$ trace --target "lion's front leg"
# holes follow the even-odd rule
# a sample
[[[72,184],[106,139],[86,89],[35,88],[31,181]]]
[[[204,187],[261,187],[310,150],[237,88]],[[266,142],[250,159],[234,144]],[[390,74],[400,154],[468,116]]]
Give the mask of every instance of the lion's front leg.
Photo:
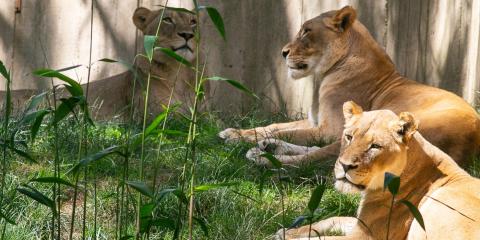
[[[290,240],[297,239],[295,240],[306,239],[331,239],[329,240],[338,239],[344,239],[342,240],[351,239],[367,239],[370,237],[368,235],[364,234],[364,232],[360,230],[361,228],[358,224],[358,220],[353,217],[332,217],[327,219],[320,221],[311,225],[312,226],[308,225],[293,229],[280,229],[276,234],[276,239],[281,239]],[[333,233],[339,234],[343,236],[326,236]]]
[[[309,128],[311,127],[308,120],[302,120],[286,123],[279,123],[273,124],[263,127],[259,127],[251,129],[240,129],[228,128],[220,132],[218,136],[226,141],[227,143],[232,142],[236,142],[243,141],[250,142],[254,143],[267,138],[275,136],[275,133],[279,131]]]
[[[247,152],[246,157],[259,165],[271,166],[270,161],[261,155],[267,152],[272,153],[283,165],[299,165],[311,162],[316,162],[337,157],[340,150],[340,140],[323,147],[308,147],[300,146],[284,142],[284,141],[273,139],[267,139],[259,142],[258,146],[251,149]]]

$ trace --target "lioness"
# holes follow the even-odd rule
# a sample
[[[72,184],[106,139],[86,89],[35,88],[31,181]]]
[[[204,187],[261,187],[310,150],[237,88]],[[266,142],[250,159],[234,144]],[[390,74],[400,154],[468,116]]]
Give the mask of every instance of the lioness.
[[[462,169],[446,154],[423,138],[417,131],[418,122],[411,113],[403,112],[398,116],[389,110],[381,110],[362,112],[361,107],[352,102],[346,102],[343,107],[345,126],[341,143],[341,151],[335,165],[335,189],[346,193],[361,192],[362,197],[356,218],[352,217],[333,217],[313,224],[312,228],[322,235],[331,230],[341,231],[345,236],[329,237],[321,237],[321,239],[387,239],[387,225],[392,196],[389,192],[383,190],[384,176],[386,171],[400,176],[401,182],[396,200],[405,199],[417,206],[425,222],[425,232],[416,220],[412,222],[413,218],[408,208],[399,201],[394,201],[392,210],[390,228],[388,239],[480,239],[480,180],[472,177]],[[309,232],[309,225],[286,231],[286,239],[307,239]],[[278,237],[283,238],[283,229],[276,233]],[[318,236],[312,230],[310,236]]]
[[[227,141],[243,140],[253,142],[260,141],[257,148],[252,149],[246,156],[262,164],[268,164],[267,160],[258,156],[267,150],[277,154],[277,158],[284,163],[292,164],[338,156],[342,129],[342,114],[339,110],[344,102],[354,100],[367,110],[388,109],[396,113],[404,111],[412,112],[422,123],[419,131],[430,141],[448,154],[461,165],[466,164],[480,148],[480,120],[474,109],[461,98],[449,92],[421,84],[401,76],[396,70],[394,65],[380,45],[376,43],[368,31],[356,18],[356,12],[352,7],[348,6],[339,10],[327,12],[305,22],[294,40],[283,48],[282,53],[286,60],[289,76],[296,79],[315,74],[318,81],[314,94],[308,120],[277,124],[245,130],[227,129],[219,133],[219,136]],[[334,139],[333,143],[321,148],[302,147],[289,144],[273,138],[288,139],[294,144],[305,145],[327,139]]]
[[[133,80],[134,76],[131,72],[126,72],[106,79],[93,82],[90,86],[91,93],[89,99],[100,101],[102,105],[99,111],[102,116],[111,116],[126,106],[131,103],[131,96],[135,93],[135,104],[133,109],[139,113],[143,112],[144,104],[144,97],[143,93],[146,88],[148,72],[151,73],[149,102],[147,111],[149,115],[156,115],[163,110],[162,105],[168,105],[173,89],[172,103],[183,103],[182,108],[187,109],[192,105],[194,98],[194,92],[195,76],[194,71],[184,66],[171,57],[158,50],[154,51],[152,64],[144,57],[140,56],[136,58],[135,64],[138,74],[135,88],[135,92],[132,91],[134,82]],[[160,27],[158,31],[158,39],[154,47],[169,48],[189,62],[193,63],[196,58],[195,52],[196,48],[194,37],[196,24],[196,17],[190,13],[171,10],[166,9],[162,16],[163,9],[152,11],[146,8],[141,7],[135,10],[132,19],[136,27],[145,35],[156,35],[161,20]]]

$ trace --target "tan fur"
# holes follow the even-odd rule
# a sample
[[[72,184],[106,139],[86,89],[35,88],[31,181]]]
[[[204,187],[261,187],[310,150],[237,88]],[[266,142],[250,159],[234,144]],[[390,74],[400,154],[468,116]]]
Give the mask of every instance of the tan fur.
[[[343,122],[341,108],[344,102],[353,100],[366,110],[389,109],[396,113],[404,111],[412,112],[422,124],[419,130],[427,139],[447,153],[461,165],[467,164],[480,147],[480,121],[476,112],[469,104],[455,94],[443,90],[418,83],[401,76],[396,70],[394,65],[383,49],[374,40],[366,28],[357,19],[355,10],[349,6],[339,10],[327,12],[305,22],[294,40],[286,45],[283,50],[290,77],[296,79],[315,74],[319,87],[315,89],[308,120],[277,124],[245,130],[227,129],[218,134],[227,141],[236,141],[241,140],[253,142],[260,141],[259,146],[248,152],[248,157],[260,164],[269,163],[258,155],[267,150],[264,146],[273,151],[283,163],[294,164],[311,161],[317,161],[338,155]],[[292,143],[305,146],[314,144],[320,140],[334,140],[332,144],[322,148],[314,147],[287,146],[284,142],[270,138],[285,139]],[[293,152],[293,155],[283,154]]]
[[[138,56],[135,62],[138,74],[134,83],[134,73],[127,72],[105,79],[93,82],[90,88],[90,102],[95,102],[98,109],[99,118],[108,118],[122,110],[126,109],[127,105],[131,104],[131,96],[135,93],[135,103],[133,109],[138,115],[143,115],[145,91],[149,72],[151,73],[149,102],[147,111],[149,116],[152,117],[163,111],[162,105],[167,106],[172,93],[172,103],[182,103],[181,109],[187,112],[192,105],[194,98],[194,92],[195,76],[193,71],[158,50],[154,52],[152,64],[144,57]],[[193,64],[195,60],[195,42],[194,38],[195,18],[192,14],[167,10],[162,14],[163,10],[152,11],[148,9],[140,7],[134,13],[132,18],[133,22],[144,35],[156,35],[160,20],[164,18],[158,33],[158,39],[155,46],[169,48]],[[135,91],[132,90],[135,83]]]
[[[362,113],[360,107],[349,101],[345,105],[345,129],[343,133],[340,155],[335,164],[335,187],[340,191],[347,193],[360,192],[362,197],[356,218],[348,217],[337,217],[326,219],[312,225],[313,229],[322,234],[337,229],[346,236],[323,237],[319,239],[387,239],[387,224],[392,195],[387,191],[383,191],[384,173],[389,172],[400,176],[401,181],[399,191],[392,209],[389,239],[480,239],[480,180],[472,177],[458,166],[449,156],[423,138],[417,131],[418,123],[411,113],[401,113],[399,117],[389,110],[379,110]],[[406,206],[401,203],[401,199],[407,200],[419,208],[424,221],[426,232],[421,228]],[[308,239],[309,226],[286,230],[286,239]],[[283,238],[283,229],[276,234],[278,238]],[[313,230],[310,236],[317,236]]]

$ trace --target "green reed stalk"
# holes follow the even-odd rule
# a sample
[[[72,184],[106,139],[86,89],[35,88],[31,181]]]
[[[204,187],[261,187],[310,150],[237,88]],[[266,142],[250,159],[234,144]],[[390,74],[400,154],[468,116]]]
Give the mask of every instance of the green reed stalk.
[[[149,65],[150,65],[147,78],[147,84],[145,97],[144,102],[143,123],[142,127],[141,150],[140,160],[139,173],[139,180],[143,182],[144,174],[145,148],[145,135],[146,131],[147,115],[149,95],[150,90],[151,72],[151,67],[153,59],[154,53],[148,58]],[[142,202],[142,197],[140,191],[137,194],[137,203],[136,226],[136,238],[139,239],[140,237],[140,210]],[[160,16],[160,20],[157,28],[155,36],[158,37],[159,32],[165,10],[163,10]],[[165,6],[169,5],[167,0]]]
[[[6,184],[6,176],[8,171],[7,160],[7,149],[8,131],[8,127],[10,119],[11,109],[11,88],[10,90],[11,85],[10,72],[6,77],[6,91],[5,112],[5,116],[3,124],[3,146],[2,150],[3,154],[2,163],[2,177],[0,189],[0,209],[4,208],[3,207],[4,199],[4,188]],[[3,220],[2,224],[2,228],[1,239],[5,239],[5,234],[7,225],[7,221]]]
[[[389,238],[390,227],[391,217],[393,209],[394,202],[395,198],[395,196],[392,192],[392,197],[390,206],[389,211],[387,225],[387,227],[386,240],[390,239]]]
[[[200,48],[200,27],[199,8],[197,0],[193,0],[195,8],[195,12],[196,22],[197,22],[195,35],[196,53],[195,74],[195,97],[193,110],[191,116],[191,120],[189,129],[189,133],[187,143],[190,144],[191,157],[190,184],[190,189],[189,193],[190,197],[189,202],[188,220],[189,226],[189,239],[192,240],[193,238],[193,222],[194,200],[194,195],[195,173],[197,161],[196,156],[196,137],[197,117],[198,107],[200,99],[203,74],[205,68],[205,64],[200,76],[198,69],[200,65],[200,56],[199,52]]]

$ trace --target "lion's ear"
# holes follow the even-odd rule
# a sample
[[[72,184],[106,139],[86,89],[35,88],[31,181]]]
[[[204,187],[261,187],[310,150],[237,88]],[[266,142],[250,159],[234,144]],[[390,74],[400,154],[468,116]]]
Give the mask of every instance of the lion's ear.
[[[352,26],[353,23],[356,19],[356,13],[355,9],[350,6],[346,6],[339,10],[338,10],[334,16],[325,20],[325,22],[327,26],[328,27],[334,31],[339,32],[343,32],[345,31]]]
[[[397,135],[401,138],[404,143],[407,143],[418,129],[418,122],[412,114],[408,112],[401,112],[399,116],[400,119],[398,121],[395,125],[396,125],[395,130]]]
[[[343,111],[344,117],[346,121],[349,121],[353,116],[362,114],[363,113],[363,109],[353,101],[348,101],[343,104]]]
[[[146,21],[151,12],[149,9],[142,7],[140,7],[136,9],[132,18],[133,21],[136,26],[139,30],[143,31],[146,27],[147,26]]]

